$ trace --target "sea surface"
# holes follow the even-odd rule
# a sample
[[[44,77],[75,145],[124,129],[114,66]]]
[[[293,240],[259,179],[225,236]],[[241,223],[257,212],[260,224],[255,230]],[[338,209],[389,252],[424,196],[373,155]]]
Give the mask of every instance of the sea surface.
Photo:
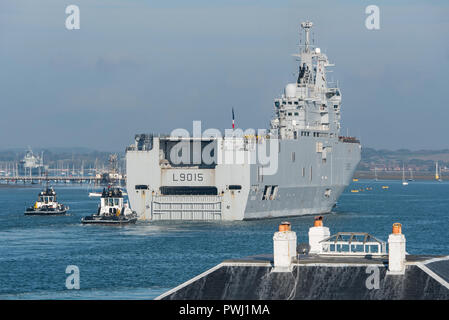
[[[22,188],[0,188],[0,299],[151,299],[218,264],[225,259],[235,258],[264,253],[272,253],[272,237],[281,221],[288,220],[297,234],[298,242],[307,242],[307,230],[313,223],[312,216],[254,221],[222,222],[139,222],[133,225],[119,227],[82,225],[79,219],[96,211],[100,199],[88,197],[88,186],[55,186],[60,202],[70,206],[70,215],[57,217],[24,216],[24,209],[34,203],[41,186]],[[342,195],[333,213],[324,216],[324,224],[330,228],[332,234],[341,231],[367,232],[386,242],[394,222],[400,222],[407,241],[407,252],[413,254],[449,254],[449,182],[415,181],[404,187],[400,181],[379,181],[362,180],[352,183]],[[70,265],[78,266],[80,274],[80,290],[70,290],[66,289],[66,268]],[[353,194],[350,189],[365,189]],[[389,190],[382,189],[382,185],[389,185]]]

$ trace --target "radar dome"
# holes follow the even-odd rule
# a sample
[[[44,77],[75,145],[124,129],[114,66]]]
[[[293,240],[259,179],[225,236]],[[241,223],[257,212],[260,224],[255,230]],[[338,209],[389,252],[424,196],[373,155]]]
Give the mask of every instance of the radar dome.
[[[287,85],[285,88],[285,96],[288,98],[294,98],[296,95],[296,84],[292,83],[288,84]]]

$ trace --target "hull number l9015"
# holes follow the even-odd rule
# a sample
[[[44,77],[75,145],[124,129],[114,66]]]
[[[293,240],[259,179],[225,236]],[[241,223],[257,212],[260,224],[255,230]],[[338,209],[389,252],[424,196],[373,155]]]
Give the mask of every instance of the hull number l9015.
[[[178,173],[180,174],[174,173],[173,176],[173,181],[176,182],[183,182],[187,181],[198,182],[202,182],[204,179],[203,173]]]

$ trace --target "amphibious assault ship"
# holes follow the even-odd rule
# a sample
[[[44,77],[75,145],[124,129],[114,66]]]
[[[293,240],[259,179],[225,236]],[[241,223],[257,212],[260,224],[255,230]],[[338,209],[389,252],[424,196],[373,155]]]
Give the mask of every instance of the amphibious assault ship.
[[[310,43],[311,22],[303,22],[301,26],[305,34],[305,41],[296,57],[300,60],[297,82],[286,84],[283,96],[274,100],[275,114],[268,130],[255,132],[231,129],[222,137],[220,133],[210,129],[198,133],[194,123],[193,137],[189,136],[187,130],[177,129],[169,135],[139,134],[135,136],[135,143],[127,148],[126,154],[128,195],[132,209],[137,212],[140,220],[238,220],[329,213],[345,188],[350,182],[356,167],[360,160],[361,147],[357,138],[340,136],[341,92],[339,88],[330,86],[326,78],[326,68],[331,66],[326,55]]]

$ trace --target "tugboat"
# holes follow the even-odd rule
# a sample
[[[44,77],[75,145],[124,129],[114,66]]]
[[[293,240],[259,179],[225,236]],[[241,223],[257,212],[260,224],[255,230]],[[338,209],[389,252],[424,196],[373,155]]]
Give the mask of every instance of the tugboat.
[[[129,208],[129,204],[124,202],[123,193],[121,189],[117,187],[110,187],[103,189],[101,197],[101,203],[98,209],[97,213],[80,219],[83,224],[93,224],[116,225],[135,223],[137,219],[137,214]]]
[[[48,186],[48,181],[45,189],[39,193],[38,198],[33,207],[28,207],[25,212],[25,215],[65,215],[69,209],[69,207],[59,203],[57,201],[56,193],[53,188]]]

